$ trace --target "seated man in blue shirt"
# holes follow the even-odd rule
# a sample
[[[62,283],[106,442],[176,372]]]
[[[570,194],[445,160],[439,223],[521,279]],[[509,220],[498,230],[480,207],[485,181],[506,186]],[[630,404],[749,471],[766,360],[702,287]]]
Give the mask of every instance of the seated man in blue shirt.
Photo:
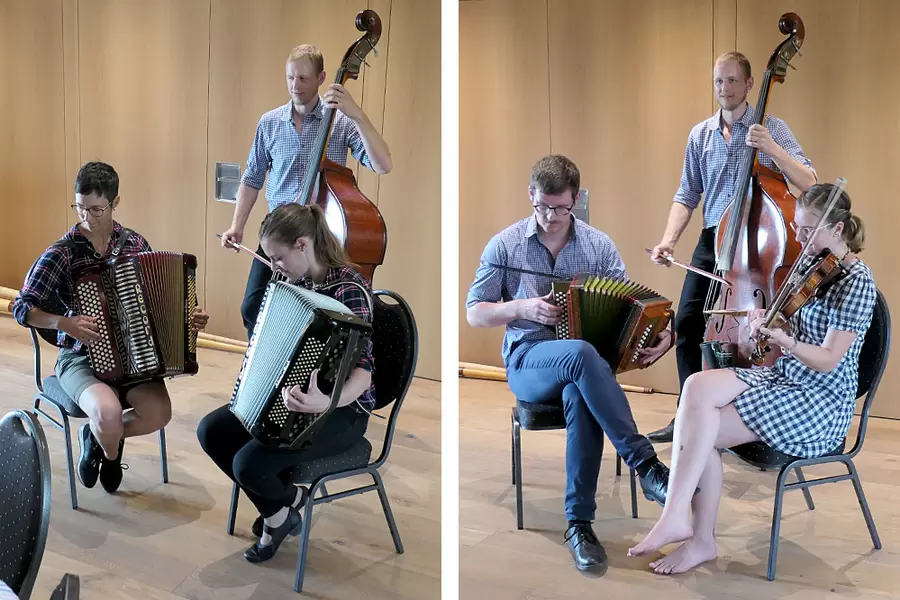
[[[590,344],[582,340],[556,340],[553,326],[559,321],[561,308],[550,303],[551,278],[501,268],[506,267],[550,274],[555,279],[569,279],[578,273],[587,272],[606,277],[626,278],[625,266],[612,240],[605,234],[570,215],[581,183],[578,168],[564,156],[553,155],[542,158],[532,169],[530,191],[534,214],[512,225],[495,235],[483,250],[482,259],[467,298],[467,321],[474,327],[507,326],[502,351],[510,389],[520,401],[539,403],[563,400],[567,424],[565,506],[569,526],[564,537],[580,571],[605,566],[606,554],[590,526],[596,509],[595,496],[605,432],[626,463],[638,472],[645,497],[664,505],[670,471],[658,459],[650,442],[638,432],[626,397],[609,365]],[[641,351],[643,363],[651,363],[671,347],[671,336],[665,330],[656,346]]]

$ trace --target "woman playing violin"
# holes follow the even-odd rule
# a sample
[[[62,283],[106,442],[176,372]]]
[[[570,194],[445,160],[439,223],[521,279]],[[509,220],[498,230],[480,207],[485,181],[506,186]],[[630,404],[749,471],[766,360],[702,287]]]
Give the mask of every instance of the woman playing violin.
[[[808,301],[782,328],[765,328],[764,310],[753,310],[748,316],[751,338],[761,333],[784,352],[771,368],[731,368],[702,371],[687,378],[676,420],[668,495],[662,515],[647,536],[628,552],[632,556],[645,555],[671,543],[684,541],[675,551],[649,564],[658,574],[682,573],[717,557],[714,530],[723,477],[719,450],[759,440],[786,454],[806,458],[824,455],[836,449],[847,435],[855,406],[859,354],[872,317],[876,300],[876,288],[871,271],[856,255],[862,249],[866,231],[861,219],[850,212],[851,200],[842,189],[826,219],[819,225],[834,186],[830,184],[813,185],[797,199],[793,231],[808,254],[815,255],[827,247],[841,262],[844,272],[827,290]]]

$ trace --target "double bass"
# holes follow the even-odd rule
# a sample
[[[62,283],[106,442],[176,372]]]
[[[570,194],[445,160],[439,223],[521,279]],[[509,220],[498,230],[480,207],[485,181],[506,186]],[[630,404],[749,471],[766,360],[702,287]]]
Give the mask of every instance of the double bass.
[[[362,193],[358,186],[352,170],[327,158],[326,151],[335,116],[335,108],[326,108],[312,151],[308,169],[304,176],[296,202],[302,204],[316,203],[322,207],[330,230],[336,236],[351,260],[360,267],[360,271],[369,281],[373,279],[375,268],[383,263],[386,250],[387,234],[385,222],[377,206]],[[375,11],[365,9],[357,15],[355,22],[357,29],[365,33],[347,49],[336,74],[334,83],[343,85],[349,79],[357,79],[362,65],[368,53],[374,50],[381,36],[382,26],[380,18]]]
[[[781,354],[776,350],[765,353],[765,361],[751,360],[757,345],[749,338],[749,330],[739,318],[752,309],[768,309],[800,254],[801,248],[788,226],[793,221],[796,199],[790,191],[783,175],[759,164],[757,148],[748,147],[732,200],[721,217],[716,232],[716,274],[728,281],[728,285],[712,283],[704,307],[706,329],[701,349],[705,369],[729,366],[750,367],[754,362],[771,366]],[[763,75],[754,116],[754,124],[764,125],[769,96],[773,83],[783,83],[791,60],[798,52],[805,38],[805,27],[796,13],[784,13],[779,20],[779,31],[788,37],[780,43],[771,56]],[[733,138],[732,143],[745,143]]]

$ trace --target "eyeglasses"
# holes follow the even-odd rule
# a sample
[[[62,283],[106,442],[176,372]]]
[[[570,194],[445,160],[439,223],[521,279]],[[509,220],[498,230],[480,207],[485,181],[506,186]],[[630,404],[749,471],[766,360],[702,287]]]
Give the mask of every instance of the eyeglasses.
[[[801,227],[796,224],[793,220],[790,224],[791,229],[796,233],[801,233],[804,237],[808,237],[812,235],[815,229],[814,227],[806,226]]]
[[[553,206],[553,207],[541,204],[537,204],[532,206],[536,212],[543,215],[548,216],[551,211],[558,216],[565,216],[569,214],[573,208],[573,206]]]
[[[87,208],[82,205],[76,204],[69,205],[76,215],[80,216],[86,212],[90,212],[91,215],[95,217],[101,217],[105,212],[112,204],[111,201],[108,205],[101,207],[91,207]]]

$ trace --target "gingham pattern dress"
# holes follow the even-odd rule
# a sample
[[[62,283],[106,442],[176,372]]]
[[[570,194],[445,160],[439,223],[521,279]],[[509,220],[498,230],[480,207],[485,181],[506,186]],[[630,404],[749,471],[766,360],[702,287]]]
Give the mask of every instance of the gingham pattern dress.
[[[846,354],[832,371],[822,373],[810,368],[793,356],[782,356],[770,368],[734,369],[736,375],[751,387],[735,399],[734,405],[742,421],[768,445],[786,454],[806,458],[821,456],[835,449],[847,435],[855,406],[858,372],[858,360],[866,332],[871,322],[876,300],[876,287],[871,271],[862,261],[857,260],[848,270],[848,274],[833,285],[823,296],[810,302],[791,319],[791,328],[800,343],[822,345],[829,328],[859,333]]]

